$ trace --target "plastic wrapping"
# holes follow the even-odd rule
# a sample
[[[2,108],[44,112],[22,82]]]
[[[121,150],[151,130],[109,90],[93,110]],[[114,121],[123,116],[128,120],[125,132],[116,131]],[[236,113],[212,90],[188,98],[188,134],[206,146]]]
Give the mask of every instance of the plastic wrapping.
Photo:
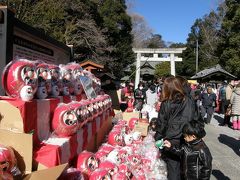
[[[105,143],[103,144],[99,147],[99,151],[104,151],[110,153],[111,151],[115,149],[115,147],[109,144]]]
[[[49,69],[47,64],[41,61],[35,61],[36,67],[37,68],[36,70],[38,82],[38,85],[37,98],[41,99],[45,99],[51,92],[51,77]]]
[[[87,122],[87,113],[85,104],[81,101],[80,102],[74,101],[73,101],[70,103],[68,104],[72,107],[70,108],[73,108],[75,113],[76,113],[78,122],[78,129],[82,128]]]
[[[141,146],[141,155],[147,158],[152,160],[153,164],[155,160],[159,159],[160,155],[160,153],[158,149],[155,145],[155,141],[153,137],[150,135],[149,135],[145,137]]]
[[[119,151],[116,149],[115,149],[109,153],[106,159],[106,160],[111,162],[117,165],[119,165],[121,162],[121,160],[119,156]]]
[[[106,161],[107,156],[109,153],[110,152],[102,151],[97,151],[95,154],[96,157],[100,163]]]
[[[63,95],[67,95],[74,94],[74,81],[71,69],[67,68],[67,66],[62,64],[60,65],[59,65],[61,73],[62,80],[63,84]]]
[[[131,154],[133,155],[129,155],[126,160],[127,160],[127,161],[131,168],[134,168],[132,169],[136,168],[141,165],[142,162],[141,157],[142,159],[141,155],[137,154]]]
[[[84,174],[88,176],[95,170],[98,168],[98,162],[95,155],[93,153],[86,151],[81,152],[78,156],[77,161],[77,169],[79,170]]]
[[[93,111],[93,118],[95,118],[99,116],[99,109],[98,100],[97,99],[93,99],[91,100]]]
[[[5,91],[7,95],[12,97],[21,99],[24,101],[28,101],[32,100],[37,89],[37,83],[36,68],[35,64],[31,61],[25,60],[26,59],[22,59],[15,61],[11,61],[4,69],[2,75],[2,84]]]
[[[93,87],[97,95],[99,95],[101,91],[101,83],[100,79],[99,79],[95,77],[93,79]]]
[[[81,86],[80,76],[81,76],[85,75],[83,74],[83,70],[81,66],[77,63],[75,62],[71,62],[73,63],[68,63],[65,67],[66,69],[71,70],[71,71],[73,78],[72,82],[74,87],[74,92],[73,90],[74,95],[80,95],[82,93],[83,89],[82,84]]]
[[[119,170],[118,172],[124,174],[126,176],[127,176],[128,179],[131,179],[132,175],[132,174],[127,164],[123,163],[118,166]]]
[[[85,113],[86,119],[84,120],[87,124],[88,121],[92,121],[93,119],[93,111],[90,107],[90,103],[92,103],[88,100],[83,100],[79,101],[83,104],[84,107],[85,105]]]
[[[59,66],[53,64],[49,64],[48,66],[50,75],[51,77],[51,90],[50,94],[52,97],[56,97],[60,95],[61,92],[62,94],[63,89],[63,85],[61,81],[61,75]]]
[[[81,171],[80,171],[75,168],[69,167],[71,168],[69,168],[63,172],[59,178],[57,179],[60,180],[84,180],[84,176],[82,175]]]
[[[67,137],[72,135],[77,132],[78,127],[78,123],[77,116],[75,112],[73,107],[68,104],[67,104],[62,103],[58,105],[54,112],[54,113],[52,121],[52,129],[54,134],[60,137]]]
[[[98,169],[93,172],[91,174],[89,178],[89,180],[111,180],[111,176],[108,172],[107,170],[102,169]]]
[[[133,176],[132,180],[146,180],[147,179],[145,175],[145,173],[141,166],[137,167],[139,168],[133,169],[131,171],[133,175]]]
[[[132,134],[126,134],[124,137],[124,141],[126,145],[131,145],[133,142],[133,138]]]
[[[129,177],[127,175],[120,172],[117,173],[112,176],[112,179],[114,180],[129,180]]]
[[[131,131],[132,130],[133,130],[135,126],[138,122],[139,119],[137,118],[131,118],[129,121],[128,125]]]
[[[0,169],[0,173],[3,172],[3,176],[5,176],[5,179],[8,175],[8,172],[10,175],[8,176],[16,176],[21,174],[21,173],[17,166],[17,161],[14,152],[12,148],[8,146],[0,145],[0,165],[1,163]]]
[[[100,169],[104,169],[108,171],[111,176],[117,173],[118,171],[118,167],[116,166],[117,165],[109,161],[104,161],[100,163],[99,166]]]
[[[108,142],[110,145],[117,146],[115,145],[123,146],[124,144],[123,135],[122,137],[121,131],[115,130],[116,131],[111,131],[108,136]]]
[[[153,165],[152,169],[150,171],[146,169],[145,168],[145,172],[147,179],[165,180],[169,179],[167,177],[167,168],[166,164],[163,160],[159,159],[157,159]]]
[[[102,114],[104,110],[104,106],[103,108],[104,104],[103,106],[104,96],[100,95],[98,96],[97,96],[96,100],[98,104],[98,108],[99,114]]]

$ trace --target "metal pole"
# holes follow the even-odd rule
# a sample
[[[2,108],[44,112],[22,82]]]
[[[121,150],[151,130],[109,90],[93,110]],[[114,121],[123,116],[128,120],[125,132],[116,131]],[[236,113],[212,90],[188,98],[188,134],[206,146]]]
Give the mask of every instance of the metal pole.
[[[196,41],[196,75],[198,71],[198,38]]]

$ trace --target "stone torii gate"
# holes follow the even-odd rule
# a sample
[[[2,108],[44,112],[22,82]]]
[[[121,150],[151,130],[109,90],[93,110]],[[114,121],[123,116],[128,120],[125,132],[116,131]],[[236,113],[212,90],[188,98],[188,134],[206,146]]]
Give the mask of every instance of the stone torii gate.
[[[136,89],[140,81],[140,71],[141,63],[139,62],[143,61],[146,62],[146,61],[150,62],[152,61],[156,62],[170,61],[171,67],[171,75],[174,75],[175,77],[175,62],[178,61],[182,61],[182,58],[180,58],[177,56],[174,55],[177,54],[181,54],[183,50],[187,49],[185,48],[161,48],[157,49],[141,48],[133,48],[134,53],[138,54],[137,55],[136,64],[136,70],[135,83],[135,87]],[[143,56],[147,54],[149,55],[149,57]],[[165,55],[163,56],[161,56],[161,55]],[[160,56],[159,58],[159,54]]]

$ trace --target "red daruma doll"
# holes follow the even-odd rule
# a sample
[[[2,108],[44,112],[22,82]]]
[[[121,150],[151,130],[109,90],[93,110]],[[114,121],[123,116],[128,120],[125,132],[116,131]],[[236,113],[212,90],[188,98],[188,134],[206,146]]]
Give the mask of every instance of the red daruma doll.
[[[68,104],[67,104],[61,103],[63,104],[59,104],[57,108],[55,109],[54,114],[52,121],[52,129],[55,135],[56,135],[59,137],[67,137],[72,135],[77,132],[78,127],[78,123],[77,116],[75,112],[73,107]]]
[[[83,89],[83,88],[81,84],[80,77],[83,76],[83,70],[81,66],[77,63],[73,62],[74,63],[68,63],[65,67],[66,69],[71,70],[73,78],[72,81],[74,88],[74,95],[80,95],[82,93]]]
[[[98,162],[94,154],[90,152],[86,151],[81,152],[78,156],[77,161],[77,169],[80,170],[85,177],[89,177],[92,172],[98,168]]]
[[[22,60],[13,61],[8,64],[5,68],[2,75],[2,84],[5,91],[7,95],[12,97],[21,99],[24,101],[28,101],[32,100],[37,89],[37,84],[36,67],[32,61],[25,60],[21,59]]]
[[[110,180],[112,179],[110,174],[107,170],[103,169],[98,169],[96,170],[92,173],[91,174],[89,180]]]
[[[81,129],[84,125],[85,124],[88,122],[86,121],[87,117],[86,107],[84,103],[80,101],[81,102],[74,101],[69,104],[74,110],[77,116],[78,124],[78,129]]]
[[[11,172],[16,165],[16,159],[12,148],[2,145],[0,145],[0,174],[2,174],[4,172],[11,173]]]

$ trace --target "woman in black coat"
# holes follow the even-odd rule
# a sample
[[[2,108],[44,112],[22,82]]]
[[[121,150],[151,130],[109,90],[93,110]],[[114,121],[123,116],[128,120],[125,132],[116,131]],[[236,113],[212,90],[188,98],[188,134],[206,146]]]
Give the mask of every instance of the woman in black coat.
[[[160,99],[162,102],[158,116],[157,128],[155,136],[155,140],[159,140],[163,138],[168,140],[175,146],[181,146],[182,136],[182,129],[185,124],[193,119],[195,115],[195,108],[193,100],[188,96],[187,96],[183,86],[179,79],[174,77],[170,77],[165,79],[162,89],[162,91]],[[175,155],[166,149],[162,153],[162,158],[166,161],[167,165],[168,173],[168,180],[181,180],[180,167],[180,161],[179,157]]]

